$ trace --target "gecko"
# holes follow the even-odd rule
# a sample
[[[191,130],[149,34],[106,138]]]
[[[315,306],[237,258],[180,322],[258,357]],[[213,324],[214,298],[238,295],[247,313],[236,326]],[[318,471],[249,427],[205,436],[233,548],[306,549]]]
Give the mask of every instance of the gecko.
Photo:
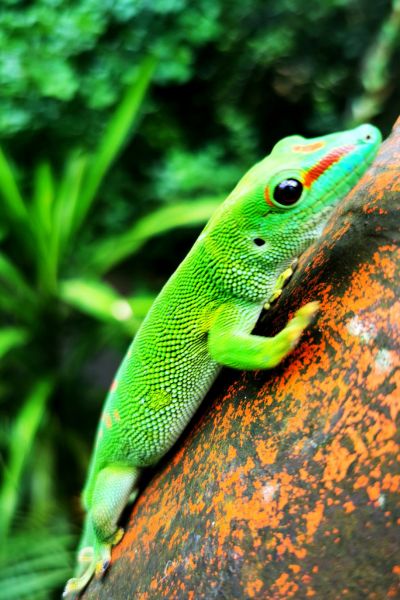
[[[79,595],[94,575],[101,577],[109,567],[112,547],[120,541],[124,532],[118,523],[122,512],[135,493],[141,468],[155,465],[177,440],[204,398],[222,366],[238,369],[269,369],[278,365],[292,350],[318,310],[318,301],[308,302],[299,309],[282,330],[272,337],[256,336],[252,331],[264,307],[277,298],[297,259],[320,235],[334,207],[358,181],[374,159],[381,142],[380,131],[369,123],[353,129],[310,139],[297,135],[284,138],[275,145],[270,154],[250,168],[226,199],[216,210],[187,255],[159,293],[123,359],[107,396],[98,429],[83,498],[86,520],[79,548],[77,574],[67,582],[63,597]]]

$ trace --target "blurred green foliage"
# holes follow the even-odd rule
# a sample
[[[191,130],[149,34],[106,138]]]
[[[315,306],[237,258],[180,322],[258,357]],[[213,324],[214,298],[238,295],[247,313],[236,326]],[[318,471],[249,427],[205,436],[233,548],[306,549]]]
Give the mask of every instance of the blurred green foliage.
[[[130,338],[134,335],[160,286],[187,251],[196,233],[245,169],[266,153],[277,139],[293,132],[313,136],[373,118],[387,132],[397,114],[400,92],[396,83],[400,41],[400,6],[398,0],[331,0],[324,2],[317,0],[230,0],[102,0],[3,0],[0,15],[0,246],[0,444],[2,467],[0,494],[0,599],[49,598],[69,574],[80,515],[78,498],[90,455],[92,438],[106,390]]]

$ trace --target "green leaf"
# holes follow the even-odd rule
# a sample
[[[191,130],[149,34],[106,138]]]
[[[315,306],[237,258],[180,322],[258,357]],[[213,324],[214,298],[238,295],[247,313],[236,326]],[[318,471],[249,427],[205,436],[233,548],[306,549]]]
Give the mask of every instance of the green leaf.
[[[38,523],[34,525],[29,522],[21,524],[19,529],[13,532],[13,536],[8,539],[0,554],[0,600],[31,600],[35,598],[42,600],[47,600],[51,591],[63,584],[70,574],[70,567],[73,557],[72,548],[76,540],[74,536],[65,532],[65,525],[56,522],[52,527],[42,525]]]
[[[16,176],[11,165],[8,161],[2,149],[0,147],[0,192],[4,200],[6,212],[13,221],[26,223],[28,219],[27,210],[17,185]]]
[[[153,56],[149,56],[141,64],[137,78],[127,89],[123,98],[109,122],[103,135],[98,148],[92,158],[79,201],[79,206],[75,218],[75,230],[79,227],[85,218],[93,202],[99,187],[110,166],[126,141],[137,119],[153,74],[156,66],[156,60]]]
[[[32,321],[36,316],[36,297],[34,292],[27,283],[23,276],[14,264],[4,255],[0,253],[0,308],[7,313],[15,317],[16,316],[25,321]]]
[[[32,450],[40,424],[45,413],[47,401],[53,388],[53,383],[48,379],[44,379],[37,382],[26,399],[12,427],[10,442],[8,461],[5,468],[3,483],[0,492],[0,539],[6,538],[18,504],[24,471]]]
[[[137,295],[130,297],[128,301],[132,309],[133,313],[140,321],[144,319],[147,314],[153,303],[155,298],[155,294],[137,294]]]
[[[0,359],[2,359],[8,352],[14,348],[22,345],[26,342],[28,338],[27,333],[24,329],[13,327],[8,327],[0,329]]]
[[[37,571],[39,572],[32,571],[31,573],[16,577],[12,576],[2,578],[0,572],[0,581],[4,587],[0,593],[0,600],[48,600],[50,591],[61,584],[66,581],[70,573],[70,569],[66,567],[59,569],[50,564],[45,572]],[[35,565],[26,564],[27,568],[34,569]]]
[[[60,297],[70,305],[85,313],[102,321],[122,324],[130,334],[134,334],[137,330],[139,322],[133,312],[132,306],[128,300],[120,295],[109,285],[101,281],[77,279],[72,279],[61,282],[60,287]]]
[[[17,185],[17,178],[12,167],[1,148],[0,149],[0,194],[3,200],[3,207],[5,215],[8,219],[20,241],[26,246],[31,248],[30,225],[29,215]]]
[[[51,165],[47,162],[42,162],[35,168],[34,175],[34,188],[32,212],[36,219],[37,224],[40,229],[41,236],[48,236],[51,230],[52,224],[52,213],[55,191],[54,177],[52,172]]]
[[[80,202],[80,195],[83,178],[87,163],[87,158],[79,150],[72,153],[66,161],[64,171],[56,197],[54,201],[54,207],[51,217],[51,229],[48,236],[49,240],[43,258],[44,264],[42,270],[42,282],[49,289],[54,291],[57,285],[58,272],[61,259],[68,243],[72,230],[76,212]]]
[[[126,258],[139,250],[149,239],[178,227],[192,227],[204,224],[225,198],[219,196],[211,198],[205,198],[191,202],[183,202],[170,206],[161,208],[142,218],[127,231],[123,233],[109,238],[97,244],[93,247],[88,260],[91,269],[98,273],[104,273]]]
[[[51,167],[48,162],[41,162],[35,169],[34,173],[33,196],[33,200],[30,212],[34,224],[33,231],[37,242],[36,255],[36,266],[39,283],[41,288],[50,291],[55,289],[56,267],[53,256],[50,249],[53,232],[53,211],[55,196],[55,182]]]
[[[65,167],[64,175],[61,181],[56,206],[54,219],[59,235],[59,243],[61,252],[67,243],[72,230],[75,216],[80,209],[81,200],[80,195],[84,177],[87,167],[87,156],[83,154],[81,150],[77,150],[67,159]]]
[[[5,255],[0,253],[0,287],[4,288],[5,285],[15,300],[15,295],[23,297],[26,302],[35,303],[35,295],[33,291],[25,280],[23,276],[17,268]],[[4,289],[0,292],[4,294]]]

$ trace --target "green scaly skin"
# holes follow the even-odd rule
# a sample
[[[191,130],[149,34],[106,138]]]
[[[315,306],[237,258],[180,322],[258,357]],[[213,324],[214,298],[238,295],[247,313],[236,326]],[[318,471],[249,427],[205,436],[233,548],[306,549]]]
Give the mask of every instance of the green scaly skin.
[[[299,136],[288,137],[279,142],[268,156],[251,168],[212,217],[187,256],[160,292],[121,364],[105,404],[83,498],[86,515],[85,529],[79,551],[77,576],[67,582],[64,595],[78,594],[95,574],[101,576],[109,565],[111,548],[121,539],[123,532],[118,526],[119,516],[134,492],[140,468],[155,464],[175,442],[200,404],[223,365],[239,369],[275,368],[293,348],[318,309],[318,302],[308,303],[299,310],[282,331],[272,338],[250,334],[264,305],[278,296],[296,258],[319,236],[335,204],[354,186],[376,155],[381,139],[379,131],[369,124],[355,129],[308,140]],[[300,181],[301,196],[291,205],[287,188],[280,197],[276,186],[289,179]]]

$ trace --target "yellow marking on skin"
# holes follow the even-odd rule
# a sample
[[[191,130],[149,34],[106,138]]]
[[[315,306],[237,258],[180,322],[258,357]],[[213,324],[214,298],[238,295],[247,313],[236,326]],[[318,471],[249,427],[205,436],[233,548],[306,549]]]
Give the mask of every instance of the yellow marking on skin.
[[[220,308],[220,303],[215,301],[211,301],[206,304],[201,310],[198,321],[200,330],[202,333],[206,333],[209,331],[212,324],[215,318],[216,312]]]
[[[149,393],[147,404],[152,410],[157,411],[171,404],[172,398],[171,394],[164,390],[156,390],[158,391],[153,391]]]
[[[320,141],[319,142],[315,142],[310,144],[306,144],[296,145],[292,147],[292,151],[296,153],[312,153],[323,148],[326,144],[326,142]]]
[[[110,387],[110,392],[114,392],[117,389],[118,385],[118,381],[115,379],[114,379]]]
[[[110,429],[112,426],[112,421],[110,415],[106,414],[103,417],[104,422],[107,429]]]
[[[120,415],[117,409],[115,409],[113,413],[113,415],[116,421],[120,421],[121,419]]]

